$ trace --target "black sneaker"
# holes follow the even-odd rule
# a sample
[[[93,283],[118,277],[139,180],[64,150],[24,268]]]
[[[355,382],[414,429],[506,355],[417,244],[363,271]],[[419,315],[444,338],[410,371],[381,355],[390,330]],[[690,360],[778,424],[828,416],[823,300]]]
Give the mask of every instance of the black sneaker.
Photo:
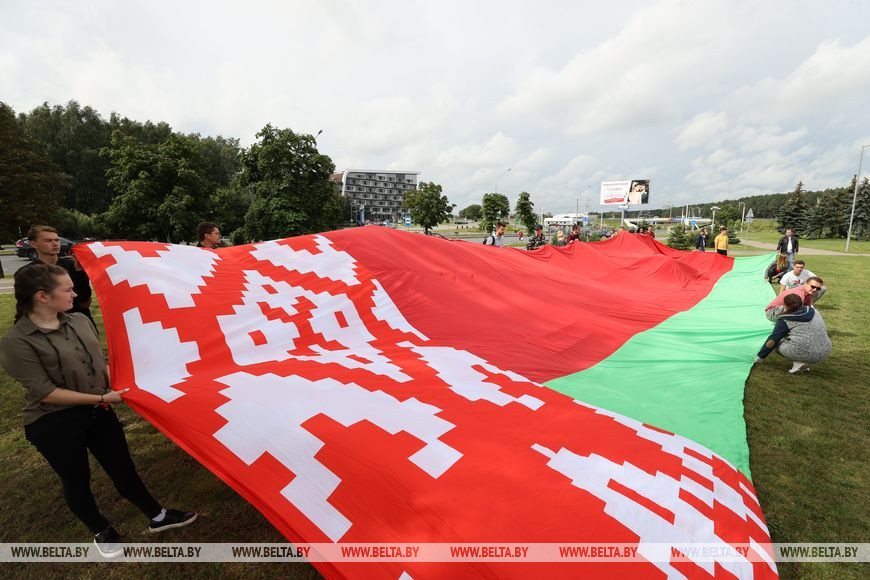
[[[170,529],[183,527],[191,523],[197,519],[198,515],[196,512],[185,512],[174,509],[168,509],[162,521],[158,522],[151,520],[149,527],[149,532],[155,533]]]
[[[94,536],[94,542],[100,554],[105,558],[114,558],[123,555],[122,538],[111,525],[104,530]]]

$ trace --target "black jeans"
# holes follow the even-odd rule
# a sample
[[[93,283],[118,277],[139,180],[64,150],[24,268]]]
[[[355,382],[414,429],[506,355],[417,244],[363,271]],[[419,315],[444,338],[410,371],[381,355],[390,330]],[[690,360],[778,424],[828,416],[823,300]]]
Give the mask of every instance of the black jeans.
[[[112,410],[101,407],[80,406],[47,414],[25,427],[25,436],[46,459],[61,479],[65,499],[71,511],[95,534],[104,530],[109,524],[97,507],[90,485],[89,449],[108,475],[121,495],[135,505],[149,518],[156,517],[162,509],[160,504],[152,497],[137,473],[120,423]]]

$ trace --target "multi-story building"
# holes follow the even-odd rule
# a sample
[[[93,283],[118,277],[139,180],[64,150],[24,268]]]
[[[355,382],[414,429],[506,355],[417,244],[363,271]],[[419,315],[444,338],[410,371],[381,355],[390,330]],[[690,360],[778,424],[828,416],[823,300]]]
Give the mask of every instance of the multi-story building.
[[[403,208],[404,195],[409,191],[416,190],[419,172],[413,171],[376,170],[351,169],[331,175],[331,180],[341,185],[341,193],[350,199],[352,221],[359,223],[370,221],[376,223],[387,221],[394,223],[400,223],[409,212]]]

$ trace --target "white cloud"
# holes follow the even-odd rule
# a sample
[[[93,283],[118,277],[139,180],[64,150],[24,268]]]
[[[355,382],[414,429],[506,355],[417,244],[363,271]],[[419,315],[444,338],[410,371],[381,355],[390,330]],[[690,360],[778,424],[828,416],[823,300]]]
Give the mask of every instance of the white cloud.
[[[236,3],[226,1],[121,3],[99,0],[76,2],[9,0],[0,23],[0,75],[4,101],[21,113],[45,101],[56,104],[75,99],[108,115],[112,110],[139,120],[168,121],[176,130],[235,136],[247,145],[266,122],[312,134],[323,128],[317,143],[340,167],[398,168],[421,171],[421,178],[441,183],[451,201],[464,208],[496,185],[513,200],[520,190],[530,191],[537,207],[567,212],[601,180],[642,174],[652,179],[656,205],[684,199],[712,200],[721,195],[789,190],[799,178],[812,190],[849,181],[857,153],[852,144],[870,133],[870,115],[866,114],[870,61],[870,4],[654,0],[633,0],[609,4],[561,1],[534,3],[506,0],[496,8],[486,3],[342,0]]]
[[[807,118],[825,121],[826,117],[837,114],[840,107],[866,104],[870,91],[870,77],[864,72],[870,69],[870,35],[849,47],[842,46],[840,40],[824,40],[815,48],[814,52],[785,77],[767,77],[755,84],[735,91],[732,101],[734,107],[740,109],[744,118],[756,122],[767,122],[800,121]]]
[[[723,134],[727,126],[727,116],[723,113],[708,113],[704,112],[697,115],[682,129],[676,139],[677,144],[681,150],[692,148],[701,147],[709,148],[718,146],[722,142]]]

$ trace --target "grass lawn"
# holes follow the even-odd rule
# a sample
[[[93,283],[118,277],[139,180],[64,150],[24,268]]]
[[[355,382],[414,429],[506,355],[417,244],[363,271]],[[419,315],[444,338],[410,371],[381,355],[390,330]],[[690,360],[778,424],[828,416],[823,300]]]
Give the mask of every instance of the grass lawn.
[[[754,369],[747,380],[745,396],[746,417],[752,471],[756,488],[775,542],[870,542],[870,466],[868,424],[870,401],[866,391],[870,357],[870,336],[866,330],[870,324],[870,288],[852,283],[857,271],[870,271],[870,258],[842,256],[813,256],[814,271],[825,279],[829,291],[817,305],[824,318],[834,345],[833,353],[828,360],[813,367],[811,372],[795,376],[787,374],[790,362],[775,354]],[[780,573],[787,578],[867,578],[868,564],[806,563],[780,563]]]
[[[868,425],[870,402],[866,388],[870,357],[870,339],[866,330],[870,325],[870,288],[853,283],[857,272],[870,270],[870,257],[813,256],[814,271],[824,278],[830,290],[819,304],[834,343],[832,358],[795,377],[787,373],[790,363],[775,353],[752,371],[745,388],[746,417],[754,482],[775,542],[870,542],[870,467]],[[93,466],[94,491],[102,510],[130,542],[281,542],[285,540],[253,507],[123,404],[118,409],[141,474],[157,498],[169,505],[200,511],[203,518],[192,526],[153,537],[145,533],[145,520],[134,507],[119,497],[100,467]],[[88,542],[88,531],[66,510],[56,476],[24,438],[19,411],[23,403],[22,388],[0,371],[0,490],[0,542]],[[211,563],[207,564],[5,564],[0,564],[2,577],[45,578],[72,575],[87,578],[175,578],[223,576],[317,578],[314,568],[304,564]],[[812,563],[780,563],[779,568],[783,578],[867,578],[868,564]],[[12,295],[0,295],[0,333],[5,333],[13,316]]]

